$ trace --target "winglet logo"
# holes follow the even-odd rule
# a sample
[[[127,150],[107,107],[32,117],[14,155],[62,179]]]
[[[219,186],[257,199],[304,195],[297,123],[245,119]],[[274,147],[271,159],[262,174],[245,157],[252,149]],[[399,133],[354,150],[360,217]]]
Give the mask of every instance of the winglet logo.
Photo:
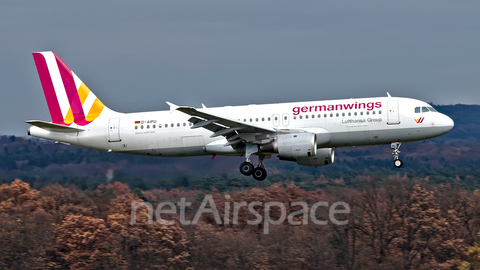
[[[424,117],[421,117],[417,119],[414,119],[416,123],[423,123],[424,119]]]

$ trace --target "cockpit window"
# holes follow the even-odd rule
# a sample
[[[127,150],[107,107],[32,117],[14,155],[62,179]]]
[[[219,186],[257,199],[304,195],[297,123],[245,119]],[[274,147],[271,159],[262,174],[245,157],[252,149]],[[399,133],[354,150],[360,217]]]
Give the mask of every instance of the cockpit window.
[[[421,113],[430,112],[437,112],[437,110],[430,106],[426,107],[415,107],[415,113],[418,113],[423,112]]]

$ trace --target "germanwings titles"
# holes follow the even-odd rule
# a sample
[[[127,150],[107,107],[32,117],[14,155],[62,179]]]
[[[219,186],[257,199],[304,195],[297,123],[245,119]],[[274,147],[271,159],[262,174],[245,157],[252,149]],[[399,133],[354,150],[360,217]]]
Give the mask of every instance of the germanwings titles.
[[[381,102],[368,102],[358,103],[358,101],[355,101],[355,103],[344,104],[326,105],[319,105],[315,106],[315,105],[299,107],[294,107],[293,110],[293,115],[297,115],[301,113],[315,112],[320,111],[331,111],[359,109],[365,109],[369,111],[370,111],[376,108],[381,108],[382,106]]]
[[[35,62],[52,120],[51,122],[36,120],[26,121],[32,125],[28,130],[29,135],[54,141],[113,152],[164,157],[196,156],[205,155],[228,155],[245,156],[245,160],[240,166],[240,172],[257,180],[264,180],[267,175],[263,161],[275,153],[280,160],[292,161],[305,166],[325,166],[334,163],[334,149],[340,147],[385,144],[389,144],[393,151],[394,166],[400,168],[404,164],[399,158],[400,143],[429,139],[446,133],[452,129],[454,124],[451,118],[438,112],[428,104],[419,100],[409,98],[391,97],[388,93],[387,97],[289,103],[208,108],[202,104],[202,108],[180,106],[167,102],[170,107],[169,111],[142,112],[136,113],[121,113],[110,110],[93,93],[55,53],[49,51],[32,53]],[[254,166],[251,160],[252,155],[258,155],[258,165]]]

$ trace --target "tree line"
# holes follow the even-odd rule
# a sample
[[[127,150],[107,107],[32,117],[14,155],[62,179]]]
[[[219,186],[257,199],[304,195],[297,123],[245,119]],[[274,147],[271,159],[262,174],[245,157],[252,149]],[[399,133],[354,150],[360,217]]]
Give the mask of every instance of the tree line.
[[[8,183],[18,178],[30,183],[33,187],[39,189],[54,182],[66,186],[73,184],[83,190],[95,189],[98,185],[116,181],[128,184],[133,189],[138,188],[145,190],[158,188],[169,189],[176,188],[196,190],[209,190],[213,188],[222,191],[253,187],[264,187],[276,183],[285,184],[288,180],[305,190],[313,190],[330,186],[358,186],[356,178],[374,173],[380,176],[399,175],[423,178],[429,176],[431,183],[460,185],[469,190],[480,189],[480,155],[476,149],[480,146],[480,142],[465,140],[441,141],[441,137],[430,141],[405,144],[402,149],[406,154],[404,158],[405,166],[399,170],[393,167],[389,146],[377,146],[354,148],[341,148],[336,150],[336,162],[329,166],[316,168],[300,166],[291,162],[278,161],[274,156],[266,162],[270,174],[266,181],[260,182],[238,174],[238,164],[242,161],[242,157],[217,157],[213,160],[209,157],[173,158],[159,158],[110,153],[97,150],[57,144],[11,136],[0,136],[0,183]]]
[[[325,189],[307,190],[301,188],[292,181],[287,185],[275,184],[264,187],[250,187],[233,191],[172,189],[132,190],[128,185],[118,182],[98,185],[94,190],[82,190],[72,185],[67,187],[57,184],[50,184],[39,190],[32,188],[27,182],[16,180],[0,186],[0,268],[7,269],[225,269],[474,269],[479,266],[480,190],[468,190],[458,185],[430,183],[430,178],[399,176],[381,177],[375,174],[357,176],[358,187],[332,186]],[[212,213],[204,213],[197,225],[182,225],[177,214],[170,214],[165,218],[176,222],[172,225],[163,225],[155,220],[150,225],[148,209],[144,207],[137,208],[135,223],[131,223],[132,203],[147,202],[154,206],[167,201],[176,204],[183,198],[192,203],[186,208],[185,218],[192,220],[206,194],[212,195],[221,217],[233,214],[233,202],[264,202],[254,207],[260,215],[264,215],[265,202],[277,202],[284,205],[288,215],[293,215],[295,220],[301,221],[304,217],[291,202],[304,202],[310,207],[317,202],[347,202],[351,212],[336,217],[349,223],[345,225],[319,225],[312,222],[283,223],[270,226],[270,233],[263,234],[263,224],[249,225],[247,221],[255,219],[255,215],[243,208],[239,210],[237,224],[228,223],[218,224]],[[328,208],[319,208],[315,213],[317,220],[328,220]],[[271,220],[278,220],[281,213],[275,207],[269,212]]]

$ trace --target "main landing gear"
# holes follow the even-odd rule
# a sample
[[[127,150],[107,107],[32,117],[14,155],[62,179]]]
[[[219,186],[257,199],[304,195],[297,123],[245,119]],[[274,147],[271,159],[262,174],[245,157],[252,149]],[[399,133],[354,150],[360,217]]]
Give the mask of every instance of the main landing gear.
[[[397,168],[401,168],[403,166],[403,162],[399,159],[399,155],[400,151],[398,149],[400,148],[401,144],[402,143],[396,142],[392,143],[391,144],[391,148],[393,151],[392,153],[394,157],[394,166]]]
[[[250,157],[252,154],[258,152],[258,145],[248,144],[246,146],[246,152],[245,156],[246,158],[245,162],[241,163],[240,167],[239,169],[242,174],[248,176],[252,175],[255,180],[262,181],[267,178],[267,173],[264,167],[263,163],[264,159],[269,158],[272,156],[270,155],[259,154],[259,164],[255,169],[251,162]]]

